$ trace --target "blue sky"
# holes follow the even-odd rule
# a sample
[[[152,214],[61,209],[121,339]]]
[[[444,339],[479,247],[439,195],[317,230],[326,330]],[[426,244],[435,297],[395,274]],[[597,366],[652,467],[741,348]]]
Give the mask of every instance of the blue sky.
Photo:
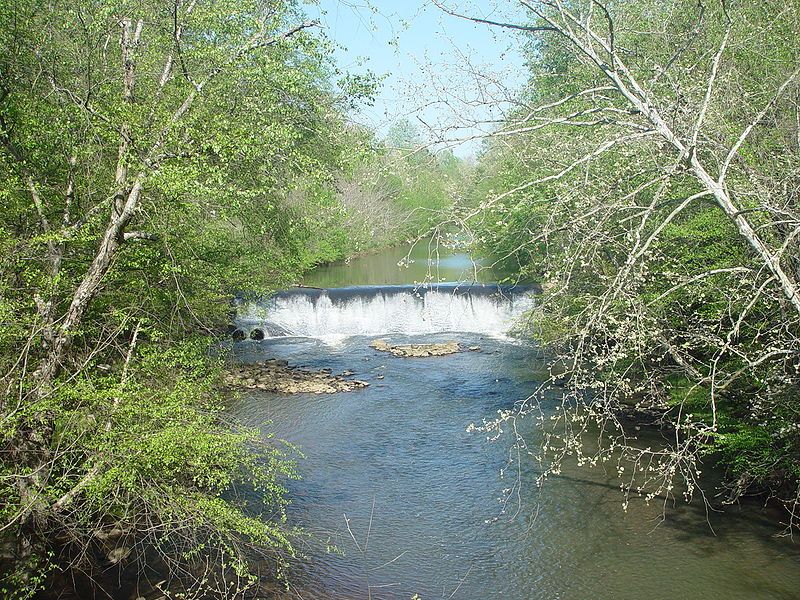
[[[525,80],[523,60],[518,50],[518,40],[508,31],[479,25],[444,14],[428,0],[320,0],[319,6],[307,6],[308,16],[319,19],[328,37],[342,47],[337,50],[337,61],[344,70],[361,73],[367,69],[386,77],[374,107],[361,109],[353,118],[384,135],[393,122],[404,117],[416,124],[429,139],[444,139],[462,157],[474,154],[480,146],[480,140],[457,141],[487,132],[492,126],[486,122],[498,116],[497,108],[488,108],[498,100],[498,84],[517,90]],[[510,0],[462,0],[449,5],[461,7],[473,14],[495,18],[514,16],[514,2]]]

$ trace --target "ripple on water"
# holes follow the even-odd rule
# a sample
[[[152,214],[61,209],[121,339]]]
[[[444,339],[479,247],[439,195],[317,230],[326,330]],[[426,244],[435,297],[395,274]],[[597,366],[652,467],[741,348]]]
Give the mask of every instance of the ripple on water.
[[[336,395],[283,397],[257,392],[244,397],[235,409],[238,416],[251,424],[274,423],[264,429],[301,446],[306,457],[298,465],[304,479],[291,483],[290,520],[303,526],[319,540],[308,549],[310,559],[301,578],[305,598],[365,598],[370,584],[372,598],[445,598],[482,599],[500,597],[524,600],[661,598],[788,599],[800,596],[800,548],[788,540],[774,538],[777,528],[772,517],[751,506],[710,515],[716,536],[710,531],[702,505],[677,504],[660,524],[661,506],[632,501],[627,513],[622,511],[617,481],[601,469],[569,468],[540,490],[535,485],[539,465],[524,459],[519,470],[499,476],[509,457],[510,436],[489,444],[481,433],[466,433],[467,425],[493,415],[527,396],[535,385],[529,374],[536,369],[537,355],[532,349],[478,336],[458,340],[484,350],[428,359],[401,359],[379,354],[368,347],[371,338],[348,338],[335,347],[303,339],[236,344],[235,350],[242,361],[271,357],[286,358],[293,363],[340,372],[349,369],[372,384],[365,390]],[[518,476],[521,490],[502,514],[501,491],[514,485]],[[534,443],[536,434],[529,422],[523,420],[520,431]],[[327,540],[335,543],[345,556],[324,552]],[[366,553],[361,553],[348,532],[345,513],[355,538]],[[443,336],[432,336],[425,341],[441,341]]]

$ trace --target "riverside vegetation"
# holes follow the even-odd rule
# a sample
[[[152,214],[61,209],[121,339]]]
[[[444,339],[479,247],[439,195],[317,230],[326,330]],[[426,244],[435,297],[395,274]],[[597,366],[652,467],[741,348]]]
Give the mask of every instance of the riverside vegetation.
[[[796,3],[576,0],[565,2],[521,2],[527,21],[478,21],[503,33],[520,32],[527,49],[529,81],[482,155],[472,201],[457,215],[498,259],[543,284],[544,292],[530,325],[534,336],[552,349],[554,369],[547,385],[564,391],[563,411],[543,425],[547,438],[541,458],[555,473],[569,456],[581,464],[616,463],[625,497],[705,493],[700,481],[702,459],[714,456],[728,469],[724,499],[732,503],[749,494],[765,494],[787,507],[781,526],[788,535],[800,524],[800,415],[797,402],[800,367],[800,266],[798,251],[800,175],[800,9]],[[658,411],[673,440],[665,448],[640,448],[629,438],[636,433],[616,415],[629,406]],[[494,431],[509,419],[540,414],[536,393],[518,409],[485,426]],[[452,3],[436,2],[444,11],[461,18],[475,18]],[[595,439],[599,428],[601,447],[586,452],[585,439]]]
[[[216,331],[224,331],[233,290],[275,290],[311,266],[399,240],[430,221],[433,214],[415,208],[442,208],[449,196],[442,170],[454,168],[423,150],[410,157],[346,121],[347,110],[371,99],[374,77],[341,73],[331,59],[332,47],[294,1],[222,0],[47,2],[22,0],[0,3],[0,465],[0,596],[27,599],[57,580],[64,589],[86,590],[100,573],[116,572],[135,581],[153,578],[166,593],[197,597],[238,597],[272,576],[282,576],[286,558],[293,556],[292,530],[284,520],[284,482],[295,473],[283,446],[263,443],[257,432],[226,422],[222,364],[208,353]],[[246,490],[258,490],[259,503],[245,501]]]
[[[313,265],[392,243],[450,219],[516,271],[543,283],[543,299],[530,324],[533,335],[550,347],[560,368],[547,385],[563,390],[563,411],[543,424],[547,437],[543,452],[552,473],[571,455],[582,464],[617,460],[624,492],[653,497],[682,485],[688,495],[697,490],[702,457],[717,454],[729,468],[729,500],[764,490],[787,505],[786,530],[797,526],[800,491],[800,417],[797,408],[800,303],[797,254],[800,117],[798,54],[799,9],[792,3],[707,3],[681,0],[521,2],[528,21],[482,23],[524,36],[531,80],[482,156],[468,187],[462,165],[451,155],[433,156],[407,124],[397,128],[386,143],[347,122],[347,111],[374,94],[375,78],[339,72],[330,45],[294,1],[221,0],[0,2],[0,545],[3,597],[28,599],[56,580],[80,590],[105,570],[145,581],[153,568],[163,589],[190,597],[242,597],[286,569],[295,533],[285,520],[285,481],[296,474],[285,448],[225,419],[224,365],[207,351],[225,325],[233,290],[276,290]],[[657,408],[675,435],[672,446],[642,449],[633,443],[616,409],[629,404]],[[484,427],[491,430],[536,408],[537,395]],[[587,454],[581,441],[600,426],[605,433],[598,450]],[[466,19],[455,4],[436,2],[444,12]]]

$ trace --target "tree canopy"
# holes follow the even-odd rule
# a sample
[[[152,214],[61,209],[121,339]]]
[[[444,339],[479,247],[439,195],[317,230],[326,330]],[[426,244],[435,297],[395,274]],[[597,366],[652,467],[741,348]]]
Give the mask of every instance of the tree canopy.
[[[220,362],[208,351],[215,331],[225,330],[231,294],[238,290],[268,291],[293,280],[305,268],[349,251],[341,234],[347,223],[333,193],[335,180],[350,171],[349,154],[359,141],[345,121],[346,110],[372,93],[369,76],[338,83],[328,44],[294,2],[200,0],[63,2],[19,1],[0,4],[0,301],[0,390],[0,508],[3,535],[13,550],[3,557],[6,575],[0,586],[10,598],[33,595],[52,568],[92,576],[109,561],[134,570],[149,563],[191,595],[238,595],[257,581],[250,567],[255,556],[265,556],[276,574],[293,551],[283,516],[283,481],[293,473],[284,449],[226,421],[219,385]]]
[[[767,492],[787,503],[787,529],[795,528],[800,487],[800,442],[796,404],[800,307],[797,234],[800,224],[797,202],[798,144],[798,11],[794,5],[764,3],[606,2],[576,0],[568,2],[523,3],[529,21],[489,25],[526,36],[530,80],[503,124],[485,147],[471,204],[463,207],[463,219],[492,254],[544,284],[542,303],[530,323],[534,335],[554,351],[552,379],[544,386],[566,390],[561,417],[545,424],[545,460],[554,472],[568,455],[582,462],[617,461],[626,494],[655,495],[698,491],[702,456],[721,455],[728,468],[729,501],[751,492]],[[655,411],[673,434],[667,448],[640,448],[630,425],[620,414],[631,407]],[[601,449],[585,453],[584,439],[603,431]],[[520,412],[539,414],[535,394]]]

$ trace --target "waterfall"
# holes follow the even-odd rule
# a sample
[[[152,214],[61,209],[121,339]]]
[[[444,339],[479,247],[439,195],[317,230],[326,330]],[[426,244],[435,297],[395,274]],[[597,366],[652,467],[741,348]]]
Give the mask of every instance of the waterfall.
[[[465,332],[499,335],[507,334],[518,318],[534,304],[533,294],[537,290],[532,286],[509,286],[494,284],[434,284],[428,285],[361,286],[329,289],[295,288],[279,292],[265,301],[238,300],[236,323],[238,337],[263,338],[289,336],[316,338],[328,338],[358,335],[374,336],[388,334],[418,335],[445,332]]]

